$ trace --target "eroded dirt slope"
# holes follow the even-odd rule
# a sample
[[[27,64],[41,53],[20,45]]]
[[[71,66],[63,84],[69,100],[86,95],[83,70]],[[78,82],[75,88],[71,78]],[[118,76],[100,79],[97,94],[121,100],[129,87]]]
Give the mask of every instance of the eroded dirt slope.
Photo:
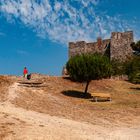
[[[35,74],[30,82],[19,77],[11,77],[9,76],[0,78],[1,93],[0,96],[0,138],[3,139],[94,139],[134,139],[138,140],[140,137],[139,130],[140,132],[140,85],[136,85],[129,83],[125,81],[109,79],[110,80],[91,81],[89,88],[89,93],[95,92],[99,92],[110,93],[112,98],[112,102],[100,102],[96,103],[90,98],[84,98],[83,93],[86,84],[81,83],[77,83],[73,82],[66,78],[60,77],[53,77]]]

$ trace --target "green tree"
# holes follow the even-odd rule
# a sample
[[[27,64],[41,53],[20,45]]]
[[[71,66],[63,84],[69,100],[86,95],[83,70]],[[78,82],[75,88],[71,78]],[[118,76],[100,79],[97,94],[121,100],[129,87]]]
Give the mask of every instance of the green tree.
[[[112,71],[112,75],[117,76],[115,75],[119,76],[125,74],[125,63],[127,62],[122,62],[118,60],[114,59],[112,61],[111,59]]]
[[[134,58],[133,56],[133,59],[127,62],[126,66],[126,70],[125,71],[128,76],[129,81],[133,82],[134,83],[140,83],[140,57],[139,56],[135,56]]]
[[[140,40],[135,43],[134,41],[131,45],[131,46],[133,50],[136,55],[140,55]]]
[[[76,81],[81,82],[86,82],[85,92],[85,96],[87,93],[88,87],[91,80],[95,80],[105,78],[110,77],[111,73],[111,65],[108,57],[100,55],[101,54],[84,54],[82,55],[78,55],[71,58],[69,60],[66,65],[66,67],[71,78]]]

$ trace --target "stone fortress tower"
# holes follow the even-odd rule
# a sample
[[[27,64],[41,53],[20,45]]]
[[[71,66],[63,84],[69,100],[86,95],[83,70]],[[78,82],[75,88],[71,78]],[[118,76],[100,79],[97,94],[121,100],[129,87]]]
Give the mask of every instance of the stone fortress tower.
[[[122,61],[124,61],[128,58],[132,56],[132,52],[133,54],[130,44],[134,41],[133,36],[133,31],[128,31],[126,32],[113,32],[111,33],[111,37],[112,38],[103,40],[100,38],[97,39],[97,42],[93,42],[87,43],[85,41],[71,42],[69,44],[69,58],[74,56],[86,53],[93,53],[97,52],[102,54],[106,54],[111,60],[114,59]]]

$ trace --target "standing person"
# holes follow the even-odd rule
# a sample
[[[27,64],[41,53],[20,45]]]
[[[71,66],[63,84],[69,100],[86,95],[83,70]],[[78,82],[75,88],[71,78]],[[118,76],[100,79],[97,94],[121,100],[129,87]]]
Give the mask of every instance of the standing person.
[[[26,78],[27,78],[28,71],[26,67],[24,67],[23,73],[23,77]]]

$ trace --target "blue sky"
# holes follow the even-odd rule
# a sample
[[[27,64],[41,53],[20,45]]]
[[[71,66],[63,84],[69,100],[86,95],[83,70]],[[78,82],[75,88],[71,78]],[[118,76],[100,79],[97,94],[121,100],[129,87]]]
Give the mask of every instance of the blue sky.
[[[61,75],[62,68],[68,60],[68,42],[72,41],[83,40],[88,42],[95,41],[98,36],[100,36],[103,38],[109,38],[112,31],[120,31],[133,30],[134,32],[135,40],[140,39],[140,8],[139,10],[140,0],[74,0],[0,0],[0,74],[7,74],[22,75],[23,69],[25,65],[31,73],[35,72],[40,73],[51,75]]]

